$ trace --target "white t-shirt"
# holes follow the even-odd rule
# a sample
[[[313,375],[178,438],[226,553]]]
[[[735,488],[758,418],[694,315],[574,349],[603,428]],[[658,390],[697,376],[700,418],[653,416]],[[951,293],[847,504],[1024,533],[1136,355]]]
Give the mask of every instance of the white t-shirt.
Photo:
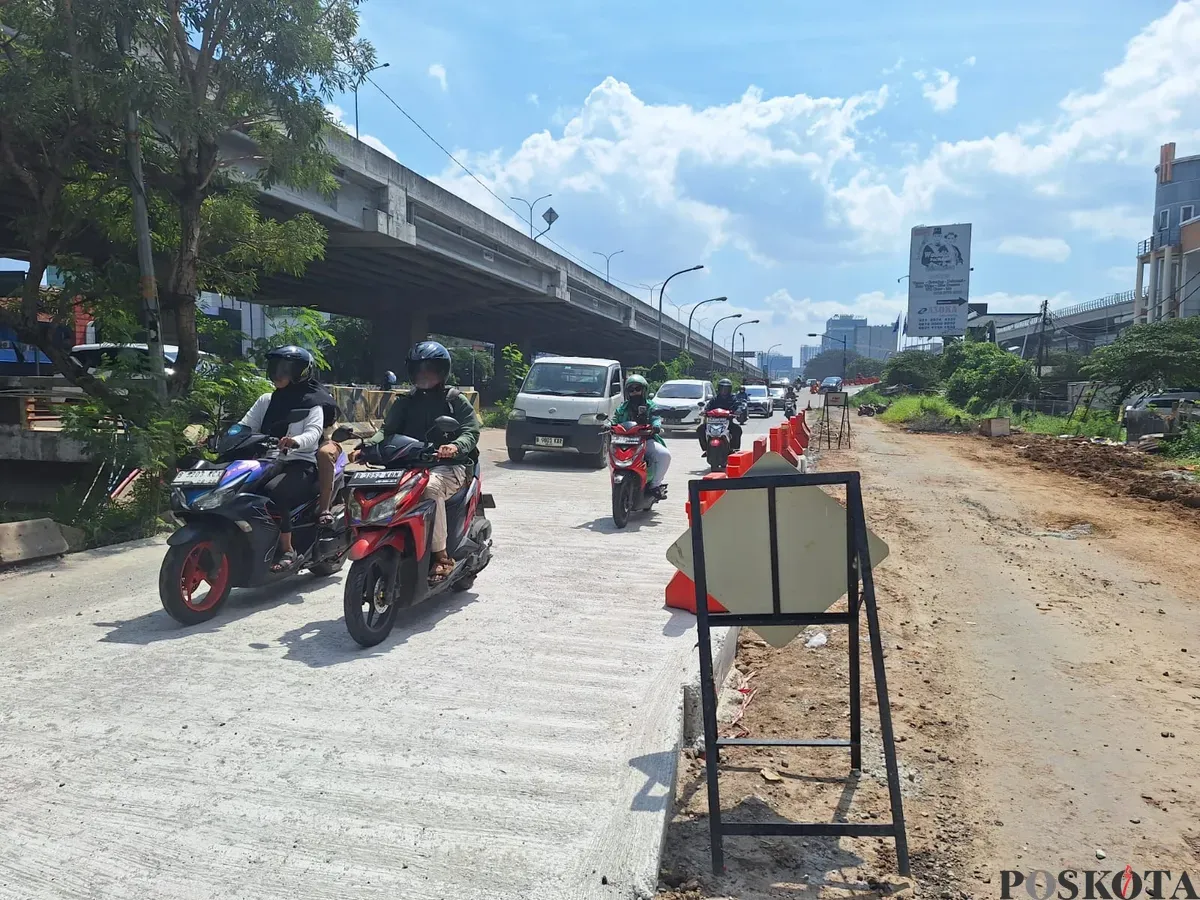
[[[302,421],[289,423],[287,434],[297,442],[297,446],[288,451],[287,458],[316,462],[316,450],[320,444],[324,429],[324,412],[320,406],[315,406],[308,413],[307,417]],[[273,394],[268,392],[258,398],[239,423],[257,432],[261,429],[264,417]]]

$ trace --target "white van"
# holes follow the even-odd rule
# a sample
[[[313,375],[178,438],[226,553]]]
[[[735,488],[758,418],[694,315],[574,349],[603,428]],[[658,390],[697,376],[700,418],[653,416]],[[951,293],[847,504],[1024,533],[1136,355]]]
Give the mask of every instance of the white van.
[[[517,395],[506,429],[506,445],[510,461],[520,462],[529,450],[583,454],[597,467],[607,465],[604,425],[621,403],[623,388],[623,375],[620,363],[616,360],[576,357],[544,356],[534,361]]]

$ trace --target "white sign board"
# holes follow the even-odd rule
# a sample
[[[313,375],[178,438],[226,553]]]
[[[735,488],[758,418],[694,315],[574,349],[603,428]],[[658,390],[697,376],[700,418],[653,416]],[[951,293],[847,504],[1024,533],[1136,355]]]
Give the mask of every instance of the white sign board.
[[[960,336],[965,334],[968,311],[971,229],[971,224],[916,227],[912,229],[908,286],[908,313],[907,334],[911,336]]]

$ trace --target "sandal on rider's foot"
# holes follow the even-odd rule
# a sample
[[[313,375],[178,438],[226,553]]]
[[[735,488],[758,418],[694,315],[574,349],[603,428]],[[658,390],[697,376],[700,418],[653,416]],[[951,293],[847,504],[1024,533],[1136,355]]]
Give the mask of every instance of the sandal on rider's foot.
[[[289,572],[296,566],[298,559],[296,552],[292,549],[283,553],[271,568],[272,574],[284,574]]]
[[[317,518],[317,523],[319,527],[328,528],[333,526],[334,522],[334,517],[331,511],[327,511],[319,514]]]
[[[454,561],[448,557],[444,559],[434,561],[429,576],[429,580],[430,584],[437,584],[446,580],[454,570]]]

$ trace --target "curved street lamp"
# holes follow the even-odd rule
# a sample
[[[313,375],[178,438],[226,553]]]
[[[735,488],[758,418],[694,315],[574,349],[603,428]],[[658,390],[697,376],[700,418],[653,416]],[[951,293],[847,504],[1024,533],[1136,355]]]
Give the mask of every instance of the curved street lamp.
[[[529,235],[532,240],[533,236],[533,210],[537,203],[542,200],[550,198],[553,195],[548,193],[537,198],[531,202],[523,198],[515,197],[510,197],[510,199],[520,202],[525,203],[529,209],[529,216],[528,220],[529,226]]]
[[[760,322],[760,320],[756,319],[740,323],[735,327],[731,338],[730,357],[732,362],[735,350],[734,342],[736,339],[737,334],[740,329],[751,324],[756,324]]]
[[[657,362],[662,363],[662,317],[663,297],[666,287],[670,280],[678,275],[699,270],[704,268],[704,264],[699,264],[692,267],[675,272],[664,281],[660,290],[658,309],[657,352]]]
[[[610,267],[610,261],[612,257],[621,253],[624,252],[623,249],[606,254],[599,251],[592,251],[596,255],[600,255],[606,259],[606,274],[605,279],[607,283],[612,284],[609,277]]]
[[[690,336],[692,329],[692,320],[697,309],[708,303],[719,302],[725,302],[728,298],[725,296],[721,296],[702,301],[693,307],[689,315],[687,332],[685,335],[685,352],[690,348]]]
[[[823,339],[834,340],[840,341],[842,345],[842,378],[845,379],[847,372],[847,350],[848,342],[845,336],[830,335],[826,332],[821,334],[815,333],[808,333],[808,337],[819,337]]]
[[[359,125],[358,94],[359,88],[362,82],[373,72],[390,66],[390,63],[384,62],[364,72],[356,81],[354,88],[355,116],[355,136],[357,141],[359,138]]]
[[[715,334],[718,326],[724,321],[743,317],[741,313],[728,315],[716,321],[713,326],[710,337],[710,374],[715,368]]]
[[[768,348],[764,357],[764,365],[766,378],[769,384],[770,380],[770,362],[771,352],[782,344],[778,343]]]

